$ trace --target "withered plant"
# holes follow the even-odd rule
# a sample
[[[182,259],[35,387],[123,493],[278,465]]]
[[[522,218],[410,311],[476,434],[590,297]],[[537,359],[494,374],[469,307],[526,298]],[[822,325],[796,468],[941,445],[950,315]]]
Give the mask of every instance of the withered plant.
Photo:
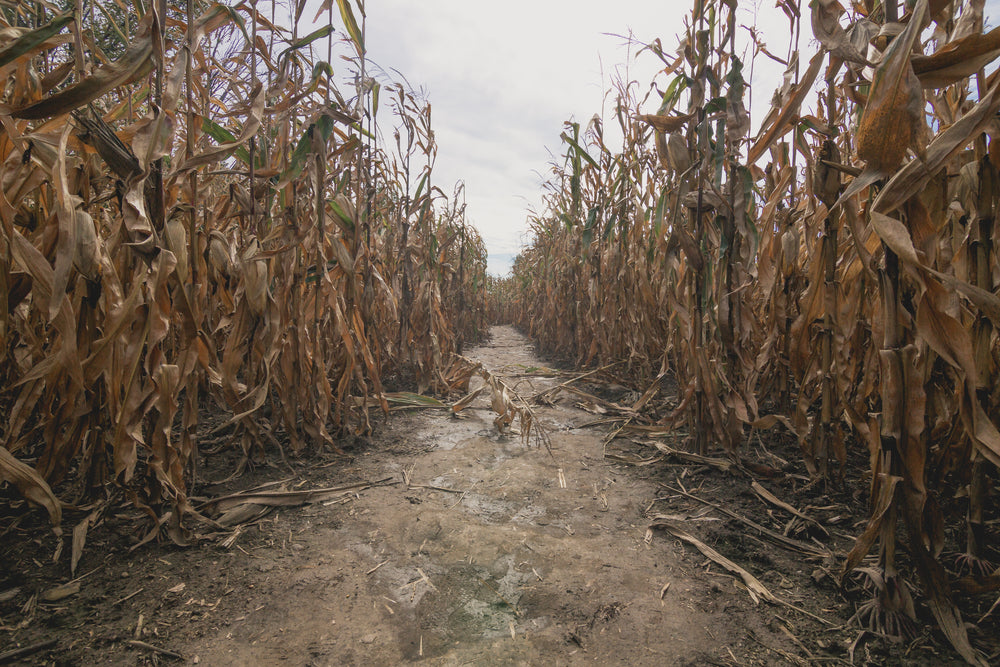
[[[745,68],[735,48],[737,2],[695,0],[673,56],[656,42],[645,49],[664,66],[646,99],[637,99],[633,84],[617,86],[615,116],[625,135],[620,149],[606,146],[598,119],[582,132],[571,122],[563,136],[566,162],[554,165],[542,212],[532,218],[533,239],[516,260],[511,277],[490,285],[490,316],[522,326],[546,351],[597,367],[612,364],[644,393],[646,424],[685,437],[691,449],[703,455],[714,448],[745,461],[748,435],[780,424],[796,435],[804,468],[816,485],[858,484],[845,476],[851,447],[869,453],[870,519],[842,564],[842,576],[861,571],[875,592],[856,617],[871,629],[903,634],[917,621],[910,585],[915,573],[928,606],[953,647],[971,664],[986,664],[970,643],[958,603],[961,592],[997,593],[996,567],[983,548],[997,537],[984,520],[1000,463],[1000,337],[1000,274],[994,222],[998,198],[1000,75],[984,73],[1000,52],[1000,30],[983,31],[983,1],[887,3],[815,0],[807,5],[781,0],[794,46],[805,18],[821,48],[808,60],[792,47],[785,58],[774,54],[752,30],[753,54],[782,62],[787,70],[756,136],[750,137]],[[647,398],[669,373],[678,382],[677,402],[666,413]],[[957,569],[946,553],[945,528],[964,521],[966,535]],[[967,498],[965,516],[943,513],[942,495],[957,489]],[[905,571],[896,552],[901,540],[908,554]]]
[[[47,508],[58,530],[62,504],[100,495],[107,485],[119,487],[154,520],[148,540],[164,531],[177,543],[190,543],[202,518],[188,501],[202,410],[222,405],[247,462],[259,450],[337,448],[339,435],[368,432],[372,410],[388,410],[382,383],[389,376],[406,376],[441,393],[458,388],[447,373],[464,341],[475,341],[485,333],[485,246],[465,219],[463,202],[432,185],[434,145],[428,102],[375,71],[365,58],[365,3],[326,2],[315,17],[303,17],[305,3],[162,1],[151,3],[4,3],[0,8],[0,184],[0,280],[7,297],[0,308],[2,351],[0,479],[14,483],[24,496]],[[396,142],[384,136],[394,126]]]

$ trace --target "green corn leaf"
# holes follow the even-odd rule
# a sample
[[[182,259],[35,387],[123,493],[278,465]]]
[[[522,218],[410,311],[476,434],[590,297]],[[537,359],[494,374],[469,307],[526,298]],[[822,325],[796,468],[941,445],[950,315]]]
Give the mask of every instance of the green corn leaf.
[[[589,248],[593,240],[593,234],[598,212],[598,207],[595,206],[590,208],[584,227],[582,237],[582,243],[584,255],[585,257],[589,256]]]
[[[319,39],[326,37],[333,32],[332,26],[328,25],[320,28],[305,36],[300,38],[291,44],[283,53],[283,55],[291,51],[300,49]]]
[[[689,79],[686,75],[680,74],[674,78],[668,86],[664,94],[663,99],[657,113],[662,115],[667,113],[675,104],[679,98],[680,94],[687,88]]]
[[[356,20],[349,0],[337,0],[337,4],[343,21],[348,32],[357,50],[359,57],[364,57],[365,53],[365,47],[361,30]]]
[[[577,157],[581,158],[596,169],[600,169],[598,164],[575,139],[570,137],[565,131],[561,136],[562,140],[569,144],[574,150]]]
[[[236,141],[236,137],[228,130],[207,117],[202,117],[202,130],[214,139],[220,144],[232,143]],[[242,146],[233,151],[237,158],[245,164],[249,165],[250,160],[248,150]]]

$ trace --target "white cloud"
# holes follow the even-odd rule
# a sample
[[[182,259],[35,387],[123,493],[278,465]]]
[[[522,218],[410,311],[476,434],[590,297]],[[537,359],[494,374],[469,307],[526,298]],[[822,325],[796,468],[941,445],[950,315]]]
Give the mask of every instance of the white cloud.
[[[440,149],[434,173],[439,186],[461,179],[466,183],[467,215],[476,225],[493,255],[516,253],[525,235],[528,207],[540,208],[540,174],[547,174],[550,156],[561,151],[559,136],[564,121],[573,116],[584,121],[600,109],[612,66],[628,57],[619,38],[605,36],[604,32],[628,33],[629,28],[656,23],[675,33],[681,29],[668,5],[652,10],[649,2],[556,2],[513,0],[503,3],[433,0],[417,3],[399,0],[367,3],[369,57],[384,68],[398,68],[413,85],[426,89],[433,111],[433,126]]]
[[[385,70],[398,69],[414,87],[426,90],[432,106],[432,123],[439,146],[434,179],[440,188],[450,194],[457,179],[466,182],[467,218],[477,226],[492,256],[515,255],[526,235],[528,207],[541,208],[541,175],[549,174],[549,161],[563,151],[559,137],[564,121],[573,117],[583,125],[603,108],[605,93],[618,69],[627,67],[627,78],[638,82],[643,95],[662,64],[651,53],[634,60],[636,47],[626,48],[618,35],[633,34],[644,43],[659,37],[667,53],[674,53],[692,3],[633,0],[507,0],[501,3],[478,0],[370,0],[366,2],[368,56]],[[773,54],[787,56],[791,37],[787,18],[768,0],[739,3],[738,24],[755,25]],[[780,84],[783,67],[762,55],[746,66],[745,77],[750,79],[752,65],[753,114],[757,122],[764,116],[774,89]],[[802,68],[814,48],[807,16],[801,26]],[[987,16],[994,15],[1000,0],[987,1]],[[747,31],[739,28],[738,39],[745,44]],[[491,272],[507,271],[491,261]],[[609,135],[613,121],[606,122]]]

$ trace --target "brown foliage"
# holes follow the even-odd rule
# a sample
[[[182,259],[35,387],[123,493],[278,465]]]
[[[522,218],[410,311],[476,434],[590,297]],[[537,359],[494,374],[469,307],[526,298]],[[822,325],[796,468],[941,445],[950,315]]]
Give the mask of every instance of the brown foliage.
[[[167,17],[146,9],[133,33],[119,35],[123,54],[111,62],[73,15],[54,17],[39,3],[0,12],[0,76],[4,83],[0,122],[0,279],[7,295],[0,310],[2,407],[0,478],[13,483],[25,497],[47,509],[58,531],[61,503],[81,501],[111,484],[122,485],[156,522],[176,543],[189,543],[202,516],[187,501],[200,412],[209,397],[230,411],[235,440],[247,458],[286,437],[293,449],[336,446],[339,434],[369,430],[371,409],[389,410],[381,384],[387,376],[415,376],[421,386],[444,392],[454,389],[443,375],[464,341],[476,340],[485,330],[485,247],[457,201],[431,186],[434,147],[428,104],[397,84],[386,83],[402,143],[380,146],[373,116],[382,84],[366,76],[364,62],[349,50],[348,66],[361,68],[353,99],[336,89],[332,24],[305,37],[278,27],[251,7],[192,2],[170,6]]]
[[[993,161],[999,81],[980,70],[997,55],[995,31],[984,34],[974,3],[915,3],[900,25],[880,27],[856,8],[848,14],[836,0],[811,3],[814,34],[824,47],[797,80],[797,53],[758,136],[748,143],[727,128],[744,93],[742,70],[729,40],[735,19],[731,2],[696,3],[680,48],[684,70],[674,71],[656,113],[633,116],[656,128],[655,144],[646,126],[624,122],[622,150],[606,147],[598,120],[590,125],[584,141],[568,142],[565,164],[554,166],[544,212],[534,217],[534,239],[516,260],[513,276],[491,286],[492,313],[529,331],[544,350],[584,364],[615,365],[642,390],[672,373],[679,386],[678,403],[629,416],[681,429],[693,450],[721,449],[737,460],[751,430],[782,424],[796,435],[806,469],[816,483],[842,482],[850,448],[869,453],[872,517],[843,565],[846,576],[877,547],[877,564],[861,569],[876,587],[876,626],[896,630],[916,618],[896,556],[897,519],[905,524],[912,572],[922,580],[928,606],[956,650],[970,663],[984,663],[968,639],[942,558],[946,525],[963,524],[963,517],[941,509],[956,487],[969,489],[966,560],[977,561],[989,536],[983,518],[989,478],[1000,464],[998,296],[1000,273],[996,242],[997,168]],[[828,63],[818,118],[801,111],[825,59]],[[664,131],[691,156],[697,160],[679,170],[665,156]],[[644,103],[622,85],[617,107],[635,110]],[[930,21],[934,26],[934,52],[919,37]],[[671,115],[687,87],[688,112]],[[799,18],[789,14],[793,34]]]

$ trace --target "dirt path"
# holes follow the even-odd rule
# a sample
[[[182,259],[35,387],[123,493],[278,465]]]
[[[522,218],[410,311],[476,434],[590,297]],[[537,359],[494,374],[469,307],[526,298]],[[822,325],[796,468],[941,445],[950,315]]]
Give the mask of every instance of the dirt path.
[[[665,469],[660,466],[622,468],[604,456],[601,430],[579,427],[595,418],[565,398],[536,412],[551,437],[554,456],[515,437],[499,438],[485,395],[458,417],[432,410],[396,413],[379,428],[373,443],[353,452],[353,462],[299,463],[286,488],[303,489],[388,479],[392,482],[324,503],[275,511],[226,541],[186,549],[151,545],[128,554],[136,511],[113,513],[92,534],[78,572],[89,573],[75,595],[60,601],[32,603],[26,593],[66,579],[66,565],[46,566],[50,582],[28,580],[0,609],[0,650],[56,637],[59,645],[31,657],[26,664],[176,664],[181,661],[149,647],[179,654],[186,665],[389,665],[419,661],[434,665],[523,665],[627,664],[632,665],[785,664],[785,656],[800,653],[791,636],[812,633],[811,650],[831,645],[815,639],[820,625],[783,607],[754,606],[744,588],[690,547],[659,532],[648,541],[646,511],[656,500]],[[542,364],[521,334],[500,326],[489,344],[466,355],[509,377]],[[812,565],[771,561],[772,550],[741,540],[736,548],[741,560],[752,559],[765,582],[798,604]],[[31,572],[52,553],[27,551],[4,559],[4,566]],[[715,520],[694,503],[676,507],[660,500],[656,511],[679,512],[705,527]],[[559,380],[534,377],[519,380],[516,391],[528,397]],[[266,468],[237,482],[242,489],[281,474]],[[671,468],[671,481],[689,474],[685,466]],[[809,603],[813,610],[828,602],[812,593]],[[219,496],[232,487],[213,487],[205,494]],[[740,528],[721,539],[742,540]],[[785,576],[797,577],[794,592]]]
[[[345,506],[308,510],[274,520],[288,528],[287,541],[250,554],[264,575],[246,598],[243,615],[182,649],[208,665],[287,664],[392,664],[423,659],[440,665],[577,664],[703,664],[728,661],[744,652],[741,624],[728,617],[730,604],[742,602],[705,577],[692,578],[692,564],[677,556],[685,553],[661,538],[647,545],[643,511],[656,495],[656,484],[604,463],[600,431],[573,428],[594,416],[564,404],[536,412],[553,439],[554,457],[515,438],[498,438],[485,397],[459,420],[433,410],[394,416],[380,438],[386,444],[358,457],[358,472],[367,479],[408,476],[411,484],[368,489]],[[509,327],[494,328],[492,343],[467,354],[494,372],[541,365],[522,336]],[[535,378],[518,386],[519,393],[530,395],[555,383]],[[246,558],[231,549],[226,560]]]

